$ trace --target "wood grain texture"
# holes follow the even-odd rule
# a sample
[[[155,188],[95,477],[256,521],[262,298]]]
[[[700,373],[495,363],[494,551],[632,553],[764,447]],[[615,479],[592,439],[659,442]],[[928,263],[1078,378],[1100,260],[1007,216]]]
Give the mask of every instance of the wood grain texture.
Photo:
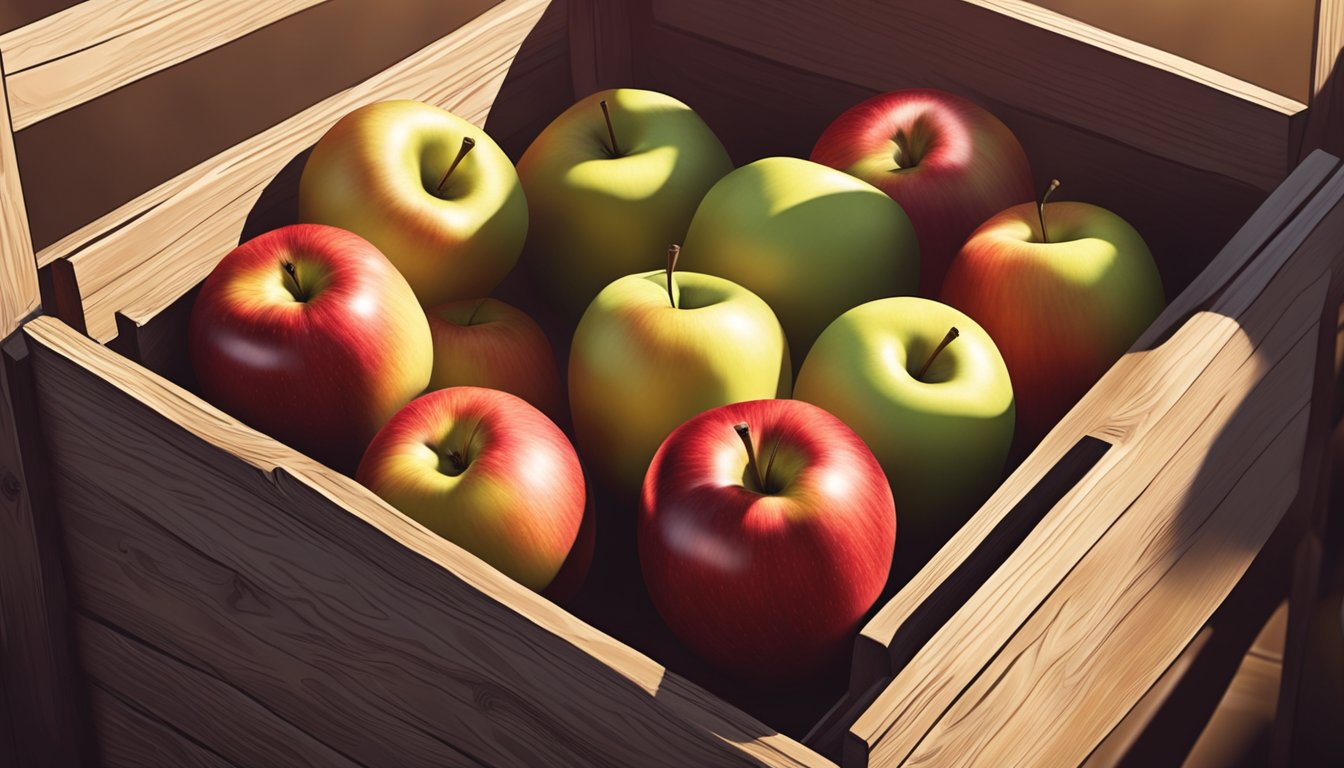
[[[1025,111],[1115,139],[1194,168],[1211,171],[1269,191],[1286,176],[1291,163],[1292,119],[1305,105],[1154,48],[1129,41],[1021,0],[956,0],[942,2],[864,0],[847,3],[842,14],[807,1],[723,0],[706,1],[654,0],[655,20],[810,71],[880,90],[922,86],[943,88],[980,100],[1010,103]]]
[[[2,725],[11,732],[18,765],[78,766],[86,762],[90,745],[84,717],[82,685],[71,653],[60,532],[52,499],[36,408],[29,351],[22,337],[15,334],[0,344],[0,533],[0,625],[4,629],[0,655],[1,695],[10,718]]]
[[[1311,94],[1310,105],[1299,154],[1304,155],[1315,149],[1324,149],[1337,155],[1344,154],[1344,63],[1341,59],[1344,54],[1344,0],[1316,0],[1316,21],[1310,90]]]
[[[56,320],[38,318],[24,327],[34,347],[41,415],[47,430],[70,553],[76,603],[92,616],[221,679],[330,747],[364,764],[455,764],[467,760],[490,763],[822,765],[825,761],[598,632],[391,509],[354,483],[227,417],[183,390],[132,365]],[[141,453],[85,437],[91,427],[146,449]]]
[[[1065,765],[1079,762],[1172,662],[1236,582],[1296,494],[1326,289],[1344,230],[1344,177],[1335,176],[1214,302],[1154,350],[1133,350],[1121,360],[1046,439],[1043,449],[1062,434],[1093,433],[1117,443],[1087,478],[1036,527],[1027,540],[912,660],[853,729],[847,756],[883,765],[972,753],[997,765],[1026,744]],[[1091,682],[1050,697],[1030,681],[1033,669]],[[1133,683],[1128,688],[1105,676],[1117,674]],[[1209,450],[1225,461],[1203,463]],[[1207,583],[1191,575],[1208,572]]]
[[[217,47],[326,0],[269,0],[239,3],[235,0],[154,0],[135,2],[120,0],[88,0],[0,36],[0,49],[10,64],[7,82],[15,130],[20,130],[46,118]]]
[[[9,109],[7,90],[4,85],[5,60],[0,57],[0,338],[8,337],[28,316],[38,309],[40,294],[35,261],[17,158]]]
[[[928,600],[966,564],[976,567],[973,556],[1009,514],[1072,449],[1073,439],[1065,434],[1087,434],[1096,428],[1096,423],[1082,418],[1083,411],[1075,409],[1079,417],[1066,417],[1060,428],[1053,432],[893,600],[887,603],[861,631],[855,655],[888,660],[888,676],[902,667],[918,647],[922,646],[942,624],[930,625],[920,617]],[[1340,164],[1323,153],[1311,157],[1255,212],[1208,267],[1165,311],[1135,344],[1134,350],[1149,349],[1161,338],[1174,332],[1198,309],[1206,306],[1216,297],[1230,275],[1238,274],[1269,242]],[[1197,371],[1188,371],[1177,381],[1173,372],[1158,373],[1145,364],[1130,383],[1142,387],[1148,375],[1161,376],[1148,385],[1158,391],[1164,379],[1178,389],[1189,382]],[[1120,390],[1114,371],[1097,386],[1112,395]],[[967,593],[948,596],[958,607],[971,595]],[[1107,462],[1118,462],[1125,452],[1107,458]],[[1115,436],[1096,435],[1115,443]],[[1165,396],[1176,397],[1176,389]]]
[[[91,687],[90,696],[99,735],[99,763],[106,768],[229,768],[235,766],[201,745],[192,741],[163,722],[154,718],[135,705],[95,685]]]
[[[632,79],[632,62],[633,56],[631,26],[638,14],[647,16],[648,0],[569,0],[569,37],[573,95],[577,101],[601,89],[628,86]]]
[[[235,687],[228,685],[212,672],[179,659],[85,613],[76,620],[81,663],[92,684],[134,704],[156,720],[167,723],[197,744],[208,745],[219,756],[237,765],[259,765],[312,766],[318,768],[357,768],[358,764],[293,725]],[[73,503],[96,507],[99,499],[84,497]]]
[[[115,335],[114,312],[119,311],[138,321],[148,318],[200,281],[236,243],[249,213],[275,175],[298,154],[312,145],[337,119],[356,107],[375,100],[410,97],[441,106],[478,125],[483,125],[523,43],[544,47],[565,37],[563,19],[529,37],[548,4],[545,0],[509,0],[373,78],[327,99],[155,188],[44,250],[38,259],[43,265],[65,255],[73,266],[84,301],[88,332],[102,342]]]

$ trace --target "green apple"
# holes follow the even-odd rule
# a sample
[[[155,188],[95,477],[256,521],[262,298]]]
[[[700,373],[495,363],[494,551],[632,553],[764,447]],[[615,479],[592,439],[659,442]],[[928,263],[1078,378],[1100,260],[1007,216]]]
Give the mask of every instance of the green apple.
[[[1140,336],[1165,307],[1163,283],[1152,255],[1140,234],[1119,215],[1097,206],[1073,201],[1044,204],[1059,182],[1055,181],[1038,204],[1027,203],[1008,208],[985,222],[970,236],[953,261],[940,298],[974,316],[993,336],[1012,374],[1018,406],[1020,438],[1030,445],[1043,438]]]
[[[518,177],[508,157],[482,129],[442,109],[409,99],[368,104],[343,117],[318,141],[304,167],[299,190],[299,220],[337,226],[359,234],[379,248],[408,280],[421,304],[428,307],[456,300],[476,298],[489,294],[517,263],[528,229],[528,208]]]
[[[578,316],[601,289],[615,279],[641,270],[673,243],[681,243],[698,202],[715,182],[733,168],[721,142],[695,112],[678,100],[656,92],[630,89],[600,91],[576,103],[550,123],[529,146],[517,167],[533,215],[525,262],[535,281],[555,307],[571,318]]]
[[[919,283],[919,251],[914,229],[899,204],[872,185],[846,173],[804,159],[779,157],[762,159],[734,171],[716,183],[699,204],[684,244],[686,266],[734,280],[758,295],[776,312],[787,333],[796,360],[801,358],[826,326],[844,312],[864,302],[888,296],[916,293]]]
[[[844,313],[826,328],[807,355],[798,375],[794,396],[828,410],[850,426],[868,445],[887,474],[896,503],[902,552],[932,553],[987,499],[1001,479],[1014,433],[1014,397],[1008,369],[989,334],[969,317],[944,303],[916,297],[895,297],[865,303]]]
[[[577,444],[588,465],[611,487],[626,494],[638,491],[654,453],[672,430],[703,411],[730,403],[787,396],[792,380],[785,332],[769,306],[752,292],[723,278],[690,272],[674,273],[669,269],[621,277],[600,291],[583,315],[574,334],[569,362],[569,397]]]

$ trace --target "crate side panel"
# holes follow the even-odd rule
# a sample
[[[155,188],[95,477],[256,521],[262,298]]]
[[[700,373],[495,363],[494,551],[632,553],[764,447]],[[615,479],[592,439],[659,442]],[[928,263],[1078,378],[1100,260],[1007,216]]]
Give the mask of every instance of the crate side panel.
[[[818,764],[818,756],[696,689],[387,508],[361,488],[240,425],[172,384],[125,365],[125,360],[51,320],[30,323],[40,398],[67,535],[75,602],[83,611],[214,675],[334,749],[365,764],[458,762],[580,764],[606,759],[621,764]],[[89,433],[115,437],[89,441]]]

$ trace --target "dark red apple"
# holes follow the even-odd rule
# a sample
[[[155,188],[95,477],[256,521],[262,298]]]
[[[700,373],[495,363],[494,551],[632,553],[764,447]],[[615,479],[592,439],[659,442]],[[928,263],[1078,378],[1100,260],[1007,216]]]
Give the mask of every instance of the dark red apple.
[[[397,410],[426,388],[432,367],[432,347],[428,322],[408,283],[375,246],[343,228],[301,223],[270,231],[242,244],[225,256],[203,283],[192,310],[187,347],[204,398],[248,424],[341,471],[352,472],[369,441]]]
[[[984,108],[960,96],[934,89],[910,89],[881,94],[861,102],[838,117],[822,134],[811,153],[811,160],[847,172],[883,190],[903,208],[917,233],[921,255],[920,295],[936,298],[951,260],[974,229],[999,211],[1034,198],[1031,172],[1025,152],[1009,128]]]
[[[718,407],[696,416],[673,431],[657,451],[643,485],[638,531],[640,565],[653,603],[669,627],[692,650],[730,674],[775,683],[804,680],[826,669],[851,643],[860,621],[879,595],[887,579],[894,548],[896,520],[892,494],[881,467],[861,439],[840,420],[817,406],[794,400],[758,400]]]

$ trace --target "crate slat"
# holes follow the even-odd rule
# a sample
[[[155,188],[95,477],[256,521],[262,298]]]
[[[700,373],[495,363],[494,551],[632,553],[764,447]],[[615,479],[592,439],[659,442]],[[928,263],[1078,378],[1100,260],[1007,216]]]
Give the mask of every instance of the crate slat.
[[[991,685],[1000,679],[993,673],[1022,639],[1017,628],[1035,626],[1070,593],[1066,585],[1086,583],[1075,568],[1092,575],[1092,586],[1112,589],[1094,600],[1111,607],[1125,592],[1106,579],[1124,574],[1115,561],[1096,560],[1095,551],[1110,551],[1117,531],[1171,518],[1176,505],[1184,501],[1192,518],[1211,515],[1206,506],[1230,492],[1252,499],[1257,491],[1289,493],[1250,505],[1259,516],[1276,524],[1296,495],[1297,474],[1287,483],[1236,486],[1236,474],[1201,473],[1203,498],[1183,497],[1214,436],[1229,425],[1230,413],[1243,420],[1265,411],[1283,420],[1264,427],[1266,440],[1300,419],[1276,449],[1261,456],[1249,451],[1264,471],[1301,466],[1307,413],[1297,414],[1311,397],[1324,308],[1344,235],[1344,174],[1333,177],[1276,238],[1205,311],[1192,316],[1171,339],[1150,351],[1134,349],[1121,360],[1045,440],[1047,445],[1064,434],[1093,433],[1119,442],[1076,489],[1056,506],[985,584],[911,660],[854,727],[848,746],[857,761],[871,750],[874,764],[898,764],[922,745],[937,722],[960,722],[948,711],[969,686]],[[1162,626],[1173,633],[1149,652],[1171,654],[1156,661],[1148,686],[1163,671],[1222,599],[1260,546],[1264,540],[1248,542],[1242,560],[1228,557],[1228,572],[1208,564],[1212,593],[1189,590],[1205,611],[1192,627],[1159,602],[1152,615],[1152,636],[1162,636]],[[1183,382],[1151,372],[1125,379],[1149,362],[1172,371],[1194,367],[1198,377]],[[1115,696],[1110,707],[1068,709],[1071,718],[1095,710],[1117,721],[1134,701]],[[1128,543],[1156,556],[1183,542],[1145,543],[1133,538]],[[1241,446],[1219,443],[1229,467],[1238,464]],[[1236,516],[1245,508],[1234,503],[1216,514]],[[1272,378],[1283,391],[1253,387]],[[1112,460],[1132,450],[1136,459],[1114,464]],[[1125,674],[1130,664],[1113,664],[1111,674]],[[1236,525],[1213,525],[1207,530],[1236,530]],[[1254,539],[1258,531],[1248,525],[1244,533]],[[994,690],[1009,696],[1009,686]]]
[[[105,500],[92,509],[65,500],[62,508],[78,605],[183,659],[210,669],[314,734],[326,732],[333,740],[358,733],[353,749],[430,750],[440,762],[464,749],[483,762],[507,763],[547,754],[561,761],[592,752],[621,763],[825,765],[820,757],[586,625],[386,506],[353,482],[276,443],[50,318],[38,318],[24,327],[33,349],[42,417],[54,457],[55,488],[77,483]],[[101,538],[82,521],[126,507],[136,514],[118,516],[122,534]],[[312,672],[304,685],[275,676],[283,670]],[[119,435],[119,442],[88,441],[88,431]],[[400,721],[400,731],[367,724]]]
[[[360,768],[359,764],[327,746],[206,669],[188,663],[84,613],[76,618],[81,664],[91,683],[125,701],[131,701],[148,715],[162,722],[172,722],[174,729],[232,763],[240,765],[259,765],[311,766],[315,768]],[[100,502],[95,498],[81,500],[80,505],[90,509]]]
[[[1062,121],[1170,159],[1269,190],[1285,177],[1292,164],[1293,119],[1306,105],[1198,64],[1120,37],[1020,0],[948,0],[944,2],[864,0],[846,3],[842,11],[804,0],[653,0],[655,20],[810,71],[880,90],[919,86],[944,88]]]
[[[146,2],[126,2],[122,0],[88,0],[0,36],[0,48],[9,63],[8,84],[14,129],[18,130],[229,42],[279,20],[328,0],[150,0]]]
[[[0,338],[8,337],[39,305],[39,290],[33,249],[19,171],[6,89],[4,83],[5,61],[0,57]]]
[[[90,686],[90,698],[97,717],[97,728],[100,736],[101,764],[106,768],[163,768],[166,764],[179,768],[241,768],[187,738],[163,722],[150,716],[95,684]]]
[[[410,98],[437,104],[480,126],[484,124],[518,50],[550,4],[545,0],[508,0],[419,52],[366,81],[329,98],[181,174],[43,250],[38,263],[44,266],[61,257],[68,257],[84,301],[88,333],[99,341],[109,341],[116,333],[114,313],[119,310],[136,319],[157,312],[177,297],[166,286],[181,292],[183,284],[197,284],[236,243],[251,204],[280,169],[315,142],[338,119],[358,106],[381,99]],[[563,40],[563,25],[542,31]]]

